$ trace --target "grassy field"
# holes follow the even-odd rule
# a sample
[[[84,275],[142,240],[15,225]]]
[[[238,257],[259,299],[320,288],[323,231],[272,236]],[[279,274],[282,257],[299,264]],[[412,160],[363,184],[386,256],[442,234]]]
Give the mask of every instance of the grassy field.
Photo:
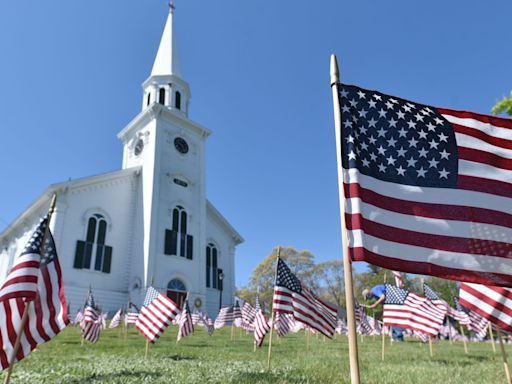
[[[14,368],[12,383],[199,383],[350,383],[347,338],[339,335],[335,340],[325,340],[321,337],[311,336],[309,352],[307,348],[307,337],[302,333],[288,336],[281,340],[274,339],[272,370],[267,372],[267,343],[259,350],[253,353],[252,336],[241,335],[236,328],[235,340],[231,341],[229,328],[218,331],[210,337],[201,329],[176,344],[177,327],[172,326],[156,344],[150,345],[148,359],[144,359],[145,341],[133,327],[125,339],[120,329],[103,331],[99,342],[95,345],[88,343],[81,346],[79,330],[72,325],[55,339],[39,348]],[[414,341],[390,344],[387,340],[385,362],[381,362],[381,338],[366,337],[359,341],[361,373],[361,382],[365,384],[429,383],[458,384],[506,383],[499,347],[494,355],[491,344],[481,343],[470,343],[469,354],[465,355],[462,343],[451,344],[447,341],[434,342],[434,357],[430,359],[428,346]]]

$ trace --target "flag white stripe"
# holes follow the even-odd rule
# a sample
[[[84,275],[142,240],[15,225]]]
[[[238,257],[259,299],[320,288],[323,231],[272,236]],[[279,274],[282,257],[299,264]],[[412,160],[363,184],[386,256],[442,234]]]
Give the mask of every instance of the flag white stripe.
[[[512,228],[507,228],[503,226],[466,221],[460,221],[430,218],[399,213],[384,209],[365,202],[358,198],[347,199],[347,214],[360,214],[365,218],[374,222],[397,228],[401,228],[422,233],[446,236],[448,232],[451,237],[459,237],[485,240],[500,241],[504,239],[512,239]]]
[[[512,214],[512,204],[510,204],[510,198],[503,197],[480,192],[447,188],[439,188],[419,187],[388,182],[379,180],[369,176],[359,173],[357,169],[352,168],[348,170],[343,169],[344,180],[349,180],[351,184],[358,182],[366,189],[376,191],[385,196],[406,201],[423,203],[444,204],[465,207],[471,207],[488,209],[506,213]]]
[[[481,272],[486,272],[512,275],[512,265],[509,259],[499,257],[453,252],[422,247],[393,242],[367,235],[361,230],[352,230],[348,231],[349,243],[349,248],[362,247],[364,243],[364,248],[379,255],[392,258],[396,258],[400,255],[399,259],[407,261],[418,262],[426,262],[443,267],[459,269],[464,269]]]
[[[512,159],[512,150],[491,144],[485,141],[472,136],[461,133],[455,133],[456,138],[458,147],[474,149],[490,153],[491,154],[497,155],[506,159]]]
[[[463,160],[459,160],[459,175],[464,175],[483,178],[485,179],[505,182],[512,183],[512,173],[510,170],[494,167],[486,164]],[[493,196],[492,194],[487,196]],[[490,199],[488,197],[486,200]]]
[[[454,116],[446,114],[442,114],[442,116],[452,123],[463,126],[476,129],[488,135],[501,139],[510,140],[510,135],[511,130],[508,128],[500,127],[489,123],[485,123],[475,119],[469,118],[461,118]]]

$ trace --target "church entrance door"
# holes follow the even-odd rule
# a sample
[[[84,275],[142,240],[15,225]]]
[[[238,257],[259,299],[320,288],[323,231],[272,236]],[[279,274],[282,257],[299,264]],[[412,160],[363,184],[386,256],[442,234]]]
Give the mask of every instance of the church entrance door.
[[[181,309],[183,305],[186,298],[187,289],[184,283],[179,279],[173,279],[168,283],[167,290],[167,297],[173,300]]]

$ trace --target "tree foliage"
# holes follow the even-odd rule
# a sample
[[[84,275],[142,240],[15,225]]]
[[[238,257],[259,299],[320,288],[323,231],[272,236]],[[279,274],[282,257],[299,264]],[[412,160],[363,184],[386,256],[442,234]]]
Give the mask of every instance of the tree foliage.
[[[340,307],[345,307],[344,279],[343,264],[342,260],[330,260],[318,264],[313,268],[312,277],[313,282],[312,287],[317,294],[323,299]]]
[[[504,97],[502,100],[497,102],[492,108],[492,113],[498,115],[504,113],[508,114],[507,115],[512,117],[512,91],[508,97]]]

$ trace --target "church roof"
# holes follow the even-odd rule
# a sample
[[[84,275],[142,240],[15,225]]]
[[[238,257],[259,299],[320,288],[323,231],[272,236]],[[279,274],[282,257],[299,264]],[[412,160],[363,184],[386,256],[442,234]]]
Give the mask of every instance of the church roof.
[[[48,209],[50,200],[53,194],[57,194],[57,208],[58,210],[59,198],[58,200],[59,193],[66,191],[72,188],[77,188],[110,181],[127,177],[138,175],[141,171],[141,167],[133,167],[131,168],[85,177],[58,183],[52,184],[41,194],[17,217],[13,220],[11,224],[0,233],[0,240],[15,230],[20,226],[23,226],[25,222],[30,220],[34,215],[43,216]]]
[[[180,78],[182,77],[180,64],[173,25],[174,6],[170,4],[168,17],[164,29],[154,64],[152,69],[151,76],[162,76],[173,75]]]
[[[236,245],[243,243],[244,241],[243,237],[241,236],[227,220],[213,205],[208,199],[207,201],[207,209],[210,214],[214,217],[230,232],[233,239]]]

